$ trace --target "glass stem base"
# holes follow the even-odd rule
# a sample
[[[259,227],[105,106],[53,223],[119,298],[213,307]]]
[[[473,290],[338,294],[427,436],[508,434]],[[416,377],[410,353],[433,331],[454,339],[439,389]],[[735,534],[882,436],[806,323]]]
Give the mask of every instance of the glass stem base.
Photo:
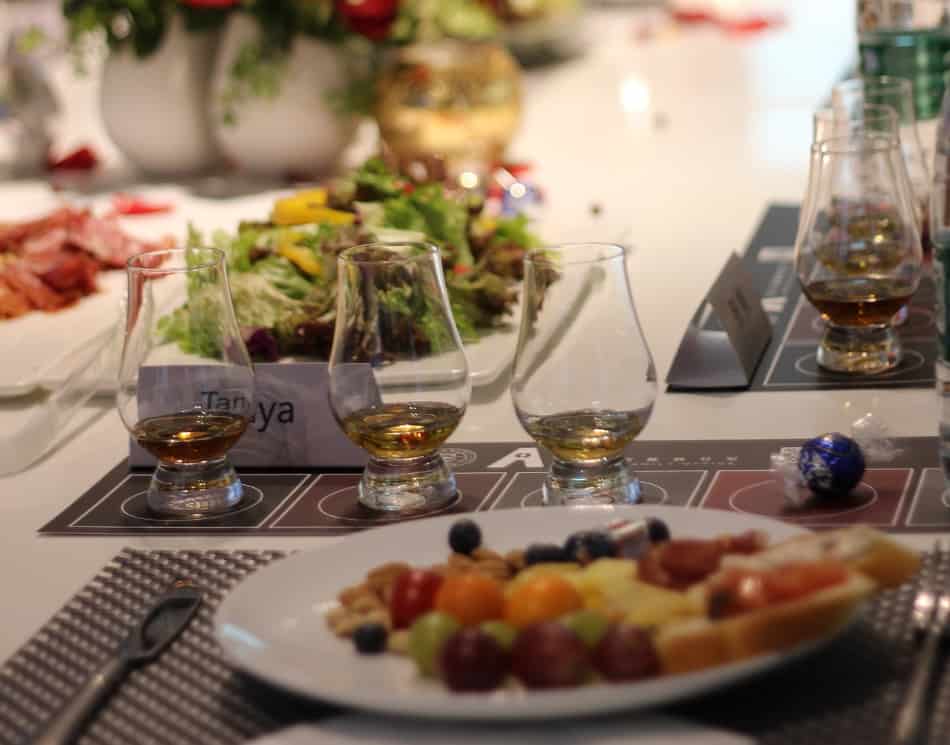
[[[817,351],[817,362],[820,367],[834,372],[863,375],[871,375],[881,373],[894,368],[901,362],[903,352],[900,338],[890,326],[847,327],[828,324]]]
[[[229,460],[224,458],[192,464],[172,464],[161,462],[153,474],[146,498],[149,511],[161,516],[199,518],[226,513],[241,501],[243,494],[242,484]]]
[[[437,509],[444,506],[456,497],[458,491],[455,476],[439,453],[419,458],[388,461],[372,458],[368,462],[359,485],[359,502],[369,509],[388,512],[412,512]]]
[[[641,501],[641,490],[640,483],[628,459],[623,456],[607,462],[590,465],[585,465],[563,461],[555,458],[542,488],[543,504],[548,506],[571,505],[635,504]]]

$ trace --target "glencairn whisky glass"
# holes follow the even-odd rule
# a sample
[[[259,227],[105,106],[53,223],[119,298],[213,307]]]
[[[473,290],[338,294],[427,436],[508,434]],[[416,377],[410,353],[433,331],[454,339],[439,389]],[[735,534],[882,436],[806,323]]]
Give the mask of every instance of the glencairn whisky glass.
[[[641,488],[624,450],[641,433],[650,418],[657,391],[654,363],[638,320],[626,268],[624,247],[608,244],[572,244],[531,251],[525,259],[523,310],[511,386],[512,399],[519,421],[531,437],[553,454],[553,462],[542,489],[544,505],[580,505],[639,502]]]
[[[854,103],[849,108],[833,106],[816,111],[813,117],[813,144],[825,140],[864,132],[894,137],[898,142],[900,138],[900,129],[897,111],[890,105]]]
[[[468,364],[449,303],[440,250],[430,243],[371,243],[345,250],[338,258],[338,290],[336,324],[329,365],[331,407],[344,434],[370,454],[359,487],[359,502],[372,510],[406,513],[442,508],[458,495],[455,477],[438,450],[456,429],[466,411],[471,391]]]
[[[833,109],[839,112],[846,112],[849,118],[854,119],[859,111],[866,105],[886,106],[894,110],[896,116],[901,151],[905,164],[912,191],[914,213],[925,250],[927,246],[930,181],[927,155],[921,143],[915,110],[913,83],[908,79],[895,76],[866,76],[842,81],[833,87],[831,104]]]
[[[900,147],[893,137],[863,131],[813,144],[808,188],[796,243],[796,268],[803,292],[827,324],[816,354],[819,366],[838,373],[869,375],[885,372],[899,364],[902,354],[900,340],[892,327],[892,320],[916,292],[921,276],[922,252],[910,188]]]
[[[137,444],[159,460],[146,497],[148,508],[160,516],[205,517],[226,512],[240,503],[243,493],[242,484],[226,455],[244,434],[252,415],[254,403],[254,371],[233,311],[224,252],[211,248],[186,248],[147,252],[131,258],[127,265],[128,287],[127,313],[116,400],[121,418]],[[189,339],[184,349],[177,338]],[[169,333],[174,324],[178,333]]]

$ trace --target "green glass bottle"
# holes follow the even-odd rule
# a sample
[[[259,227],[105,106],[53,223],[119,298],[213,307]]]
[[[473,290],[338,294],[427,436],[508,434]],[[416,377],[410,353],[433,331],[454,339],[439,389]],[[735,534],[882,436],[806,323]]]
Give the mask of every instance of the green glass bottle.
[[[913,82],[916,113],[918,120],[932,119],[938,116],[944,91],[944,74],[948,68],[947,56],[950,51],[950,13],[945,0],[858,0],[858,25],[860,67],[862,75],[887,75],[907,78]]]

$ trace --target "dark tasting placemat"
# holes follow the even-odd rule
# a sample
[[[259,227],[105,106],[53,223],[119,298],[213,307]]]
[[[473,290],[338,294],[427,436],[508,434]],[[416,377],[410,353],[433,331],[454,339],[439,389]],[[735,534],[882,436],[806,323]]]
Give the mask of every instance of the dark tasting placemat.
[[[196,619],[158,662],[133,673],[87,730],[81,745],[181,745],[193,743],[231,745],[299,720],[320,718],[336,710],[286,696],[237,674],[225,664],[211,634],[214,609],[228,591],[252,571],[283,556],[280,552],[123,551],[0,669],[0,744],[27,745],[43,722],[66,701],[114,650],[144,608],[176,579],[188,578],[208,590],[207,602]],[[770,745],[884,745],[890,741],[890,727],[910,670],[914,648],[909,620],[915,588],[909,585],[876,600],[858,626],[823,651],[769,675],[675,708],[674,712],[752,735]],[[950,676],[945,669],[937,695],[929,742],[942,743],[950,725]],[[927,556],[927,562],[939,561],[943,576],[950,576],[950,554]]]
[[[744,253],[744,265],[762,296],[764,306],[772,323],[772,340],[759,362],[750,386],[744,390],[761,391],[831,390],[861,388],[925,388],[934,386],[934,365],[936,357],[935,283],[926,272],[920,287],[910,304],[907,321],[896,329],[903,342],[905,358],[894,370],[876,376],[856,376],[829,372],[818,367],[815,354],[824,326],[817,312],[802,295],[794,263],[794,249],[800,210],[798,205],[770,204]],[[693,320],[702,330],[717,331],[723,328],[714,314],[707,314],[701,306]],[[684,388],[669,388],[671,392],[688,391]]]

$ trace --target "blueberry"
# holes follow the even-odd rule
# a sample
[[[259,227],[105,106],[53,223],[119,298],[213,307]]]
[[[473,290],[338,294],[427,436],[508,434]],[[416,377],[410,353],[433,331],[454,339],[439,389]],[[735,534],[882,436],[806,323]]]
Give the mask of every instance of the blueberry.
[[[607,533],[599,531],[582,531],[569,536],[564,546],[563,550],[568,559],[580,563],[588,563],[600,558],[617,556],[617,548],[613,540]]]
[[[653,517],[647,519],[647,531],[649,539],[651,543],[658,543],[670,540],[671,534],[668,525],[663,521]]]
[[[555,544],[533,544],[528,546],[524,555],[524,559],[526,566],[542,563],[556,563],[568,561],[562,547]]]
[[[454,552],[461,554],[469,555],[481,545],[482,537],[479,526],[472,520],[465,519],[455,522],[452,526],[449,533],[449,545]]]
[[[353,641],[358,652],[362,654],[378,654],[384,651],[387,645],[388,632],[385,626],[379,623],[364,623],[355,629],[353,635]]]

